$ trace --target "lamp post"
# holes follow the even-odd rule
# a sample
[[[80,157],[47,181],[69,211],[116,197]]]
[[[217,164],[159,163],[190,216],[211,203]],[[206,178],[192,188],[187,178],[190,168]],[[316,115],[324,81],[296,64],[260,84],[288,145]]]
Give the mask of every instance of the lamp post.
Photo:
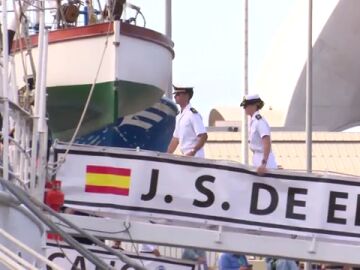
[[[309,0],[308,5],[309,5],[308,12],[308,45],[307,49],[308,55],[307,54],[306,75],[306,128],[305,126],[306,132],[306,158],[307,156],[306,164],[306,168],[308,173],[312,172],[312,0]]]
[[[248,0],[245,0],[244,3],[244,95],[248,95]],[[241,131],[242,137],[242,162],[247,165],[249,164],[248,151],[248,120],[247,116],[244,111],[243,115]]]
[[[165,29],[166,35],[171,41],[172,37],[172,0],[165,0],[165,19],[166,23],[165,24]],[[170,100],[172,97],[172,68],[172,61],[171,63],[170,70],[171,68],[170,77],[170,82],[167,90],[165,94],[167,98],[168,97]]]

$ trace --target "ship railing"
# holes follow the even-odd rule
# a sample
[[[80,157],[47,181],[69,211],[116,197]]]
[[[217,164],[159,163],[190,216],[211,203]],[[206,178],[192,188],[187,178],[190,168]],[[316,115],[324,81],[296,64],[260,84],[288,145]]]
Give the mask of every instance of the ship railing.
[[[39,268],[33,267],[33,264],[27,261],[20,257],[20,256],[4,246],[0,244],[0,261],[4,264],[10,269],[25,269],[23,268],[35,270]],[[61,268],[45,257],[32,249],[2,229],[0,229],[0,235],[2,236],[29,254],[38,261],[39,261],[55,270],[61,270]]]
[[[83,26],[94,23],[101,23],[109,20],[110,19],[104,15],[110,10],[106,5],[102,7],[100,2],[96,2],[98,6],[93,6],[90,0],[88,4],[84,5],[78,1],[68,1],[68,3],[64,2],[61,6],[57,7],[57,1],[53,0],[47,0],[41,9],[46,12],[45,21],[45,27],[50,30],[62,28]],[[139,6],[126,2],[124,5],[124,11],[121,18],[123,22],[136,25],[140,24],[142,27],[146,27],[146,19]],[[23,13],[26,17],[29,34],[37,34],[39,31],[38,12],[40,7],[31,6]],[[72,9],[71,16],[72,17],[66,18],[70,12],[64,12],[68,9]],[[14,13],[14,8],[12,8],[7,12]],[[76,18],[72,18],[73,14],[77,14]],[[89,21],[90,16],[94,20]],[[73,10],[77,8],[77,11]],[[139,16],[142,18],[139,20]]]
[[[37,9],[39,21],[39,35],[38,39],[39,55],[35,73],[35,64],[32,70],[35,89],[32,89],[26,84],[27,94],[34,98],[32,104],[28,99],[26,104],[19,105],[18,90],[14,62],[9,54],[9,49],[7,35],[3,35],[2,44],[3,42],[1,74],[0,109],[3,118],[2,129],[3,145],[2,149],[3,159],[3,179],[8,180],[9,176],[10,164],[12,170],[19,179],[29,187],[29,192],[37,197],[42,198],[45,184],[46,175],[47,141],[48,136],[47,132],[46,113],[46,84],[47,54],[48,34],[45,25],[45,18],[44,1],[34,4],[32,1],[24,3],[21,7],[14,4],[13,7],[15,17],[20,20],[19,16],[31,5]],[[15,31],[12,27],[14,16],[10,16],[9,24],[11,27],[7,28],[7,10],[12,9],[2,5],[2,17],[3,21],[2,28],[4,34],[10,30]],[[19,27],[15,29],[19,32]],[[26,69],[26,65],[22,68]]]
[[[33,122],[35,117],[29,112],[28,112],[15,102],[11,101],[4,97],[0,97],[0,112],[3,118],[8,120],[7,123],[8,128],[0,132],[1,139],[0,144],[0,152],[2,153],[1,166],[2,176],[6,179],[5,175],[8,175],[8,179],[15,180],[22,187],[31,190],[38,190],[39,196],[43,189],[44,188],[39,186],[44,184],[45,179],[47,143],[47,132],[35,131],[39,134],[38,138],[42,139],[42,141],[38,140],[36,147],[41,149],[41,151],[37,151],[36,156],[32,158],[32,148]],[[32,181],[31,174],[31,164],[34,163],[35,170],[35,174]],[[40,176],[44,181],[39,181]],[[45,151],[44,155],[40,154]],[[7,130],[5,135],[5,130]]]
[[[350,177],[357,178],[360,176],[358,175],[341,172],[338,172],[330,170],[312,170],[312,173],[317,174],[319,174],[324,177],[327,176],[335,176]],[[302,169],[291,169],[291,171],[302,173],[307,173],[307,171]]]
[[[26,111],[13,101],[6,101],[7,100],[1,96],[0,101],[0,110],[3,115],[4,108],[4,103],[8,102],[9,106],[9,120],[11,128],[10,129],[10,136],[7,136],[9,141],[8,146],[8,152],[7,157],[9,161],[9,170],[10,178],[19,180],[17,181],[21,183],[21,186],[25,186],[30,181],[29,174],[30,165],[31,159],[31,147],[30,149],[31,137],[32,117],[29,112]],[[2,131],[0,136],[4,139],[5,137]],[[1,151],[4,151],[3,147],[3,143],[1,143]]]

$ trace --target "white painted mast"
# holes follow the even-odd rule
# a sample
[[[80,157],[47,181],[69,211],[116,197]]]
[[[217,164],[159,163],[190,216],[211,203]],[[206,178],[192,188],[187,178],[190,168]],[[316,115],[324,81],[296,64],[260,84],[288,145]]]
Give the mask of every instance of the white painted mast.
[[[165,29],[166,35],[171,41],[172,37],[172,0],[165,0]],[[172,71],[173,69],[172,64],[172,60],[171,63],[170,70],[171,68],[170,77],[170,82],[167,90],[166,91],[165,95],[170,99],[172,98]]]
[[[306,158],[307,156],[306,164],[307,172],[312,172],[312,0],[307,1],[309,5],[308,12],[308,39],[307,48],[308,56],[307,54],[306,75]]]
[[[46,95],[47,97],[46,88],[47,69],[48,51],[48,32],[45,28],[44,35],[42,40],[43,44],[42,67],[42,71],[39,71],[41,75],[40,88],[39,95],[40,93],[39,104],[39,121],[38,125],[39,139],[39,165],[38,169],[39,173],[37,185],[35,189],[38,198],[41,198],[42,193],[43,195],[46,179],[47,158],[48,138],[48,129],[46,117]]]
[[[308,33],[307,52],[306,75],[306,169],[308,173],[312,173],[312,0],[308,0]],[[311,270],[311,262],[305,262],[304,270]]]
[[[45,16],[43,6],[43,1],[40,1],[38,6],[39,12],[39,24],[38,47],[38,60],[37,71],[38,69],[36,80],[35,89],[34,108],[32,143],[31,168],[31,172],[30,191],[33,195],[35,191],[35,184],[37,164],[38,152],[39,130],[38,131],[39,126],[39,122],[40,108],[41,107],[40,100],[41,88],[42,78],[43,74],[41,73],[43,64],[44,64],[43,60],[44,54],[44,44],[45,22]]]
[[[4,105],[2,129],[3,137],[3,178],[8,181],[9,177],[9,119],[9,82],[8,78],[9,72],[8,74],[9,52],[8,36],[7,15],[7,1],[2,1],[2,41],[3,45],[2,56],[3,65],[2,74],[2,89],[3,87],[2,96],[4,99]]]
[[[244,95],[248,95],[248,0],[245,0],[244,3]],[[249,164],[248,151],[248,120],[247,116],[244,110],[243,114],[241,131],[242,137],[242,162],[247,165]]]

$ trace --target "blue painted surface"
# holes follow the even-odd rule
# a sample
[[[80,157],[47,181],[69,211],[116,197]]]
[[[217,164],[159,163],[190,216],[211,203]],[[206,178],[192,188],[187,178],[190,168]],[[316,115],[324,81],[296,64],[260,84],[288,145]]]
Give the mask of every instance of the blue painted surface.
[[[177,107],[173,102],[166,98],[162,98],[159,102],[147,109],[138,113],[120,118],[115,122],[99,130],[92,132],[77,139],[76,143],[105,146],[132,148],[140,147],[142,149],[165,152],[172,137],[175,124],[175,120],[177,112]]]

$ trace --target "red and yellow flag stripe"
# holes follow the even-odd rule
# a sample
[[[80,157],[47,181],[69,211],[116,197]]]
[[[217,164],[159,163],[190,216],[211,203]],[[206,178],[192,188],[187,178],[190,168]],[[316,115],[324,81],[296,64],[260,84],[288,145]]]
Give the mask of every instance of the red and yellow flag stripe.
[[[131,170],[126,168],[110,167],[106,166],[88,165],[86,168],[86,179],[85,192],[100,193],[114,194],[121,195],[128,195],[130,186],[131,174]]]

